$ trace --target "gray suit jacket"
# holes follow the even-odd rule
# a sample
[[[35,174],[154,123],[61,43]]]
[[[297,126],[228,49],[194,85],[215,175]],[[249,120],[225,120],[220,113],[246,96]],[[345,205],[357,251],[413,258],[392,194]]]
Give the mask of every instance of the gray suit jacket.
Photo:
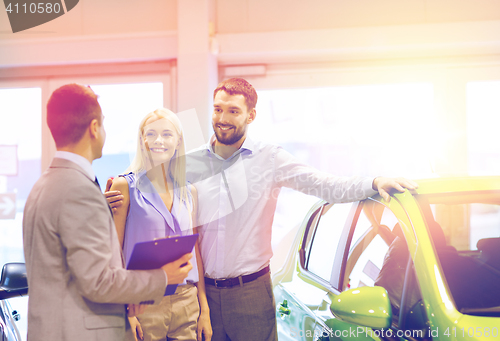
[[[128,271],[123,268],[121,251],[112,217],[105,198],[100,190],[78,165],[68,160],[55,158],[48,170],[44,172],[33,188],[27,200],[24,213],[23,229],[24,252],[27,271],[29,290],[28,323],[28,340],[66,340],[71,341],[108,340],[123,340],[125,332],[125,303],[158,302],[163,298],[166,286],[166,277],[162,269],[147,271]]]

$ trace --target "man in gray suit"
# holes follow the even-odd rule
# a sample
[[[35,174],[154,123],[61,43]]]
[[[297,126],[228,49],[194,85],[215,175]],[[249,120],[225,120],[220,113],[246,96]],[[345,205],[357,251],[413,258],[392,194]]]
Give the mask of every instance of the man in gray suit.
[[[49,169],[44,172],[31,191],[25,206],[23,225],[23,241],[29,288],[28,325],[28,340],[66,340],[70,341],[81,340],[123,340],[125,335],[126,317],[125,303],[130,315],[140,313],[144,305],[159,302],[164,294],[167,284],[177,284],[183,282],[192,266],[189,262],[192,254],[186,254],[178,260],[152,271],[131,271],[123,269],[123,263],[112,215],[105,198],[97,185],[91,165],[93,160],[101,157],[106,134],[103,125],[103,116],[96,95],[90,88],[75,84],[68,84],[54,91],[47,105],[47,122],[56,144],[57,151]]]

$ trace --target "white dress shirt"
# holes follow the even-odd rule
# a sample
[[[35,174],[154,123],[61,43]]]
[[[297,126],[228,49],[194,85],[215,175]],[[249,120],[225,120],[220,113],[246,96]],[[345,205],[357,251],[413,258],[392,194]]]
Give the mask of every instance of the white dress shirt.
[[[372,188],[373,178],[349,177],[340,177],[319,171],[302,163],[279,146],[254,141],[247,137],[240,149],[226,160],[214,153],[213,146],[214,136],[210,142],[189,153],[186,158],[187,178],[198,190],[198,221],[200,237],[200,248],[206,276],[218,279],[235,277],[256,272],[268,265],[272,256],[271,237],[273,220],[278,196],[282,186],[286,187],[319,197],[331,203],[350,202],[364,199],[376,193]]]

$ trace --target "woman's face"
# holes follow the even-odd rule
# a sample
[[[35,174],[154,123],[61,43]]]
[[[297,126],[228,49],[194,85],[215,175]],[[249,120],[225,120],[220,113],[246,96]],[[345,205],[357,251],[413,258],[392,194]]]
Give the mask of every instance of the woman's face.
[[[143,130],[143,137],[146,149],[147,158],[152,161],[146,163],[148,167],[155,167],[161,164],[168,163],[170,162],[180,144],[180,138],[173,124],[168,119],[152,117],[147,120]]]

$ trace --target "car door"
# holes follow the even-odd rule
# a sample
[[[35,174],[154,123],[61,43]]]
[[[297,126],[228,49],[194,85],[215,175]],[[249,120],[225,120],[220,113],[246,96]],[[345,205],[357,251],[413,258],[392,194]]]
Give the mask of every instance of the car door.
[[[339,267],[339,271],[335,272],[337,277],[330,279],[336,290],[328,293],[324,298],[316,313],[318,317],[318,323],[325,324],[329,329],[328,337],[324,337],[323,340],[360,340],[393,339],[380,330],[373,330],[365,326],[348,323],[337,319],[329,309],[332,302],[340,292],[365,286],[374,286],[384,263],[384,259],[395,236],[392,231],[398,220],[392,212],[381,204],[371,200],[366,200],[358,203],[350,226],[346,227],[349,232],[344,232],[345,238],[342,243],[342,255]]]
[[[383,262],[385,254],[388,248],[387,244],[377,231],[380,224],[375,223],[375,219],[366,214],[365,201],[354,203],[350,221],[344,228],[343,234],[337,252],[337,261],[334,265],[330,281],[332,288],[325,296],[315,312],[317,319],[317,329],[322,329],[320,340],[371,340],[379,338],[361,326],[348,323],[336,318],[331,312],[330,307],[332,302],[340,292],[366,285],[373,286]],[[383,234],[389,234],[385,226],[379,229],[384,230]],[[398,221],[396,219],[392,225]]]
[[[9,304],[7,300],[0,300],[0,341],[17,341],[22,339],[15,325],[14,319],[11,314],[13,311]]]
[[[279,340],[317,340],[323,326],[317,324],[317,318],[316,313],[326,294],[333,289],[330,282],[332,275],[332,270],[337,259],[341,260],[341,254],[337,252],[337,247],[340,243],[345,226],[350,224],[349,222],[352,218],[352,203],[331,205],[322,204],[313,212],[307,220],[297,257],[297,270],[293,272],[293,277],[288,280],[282,280],[275,288],[274,293],[278,307],[285,305],[290,314],[282,314],[278,323],[278,330]]]
[[[402,303],[403,293],[406,283],[405,279],[414,274],[411,260],[402,231],[398,227],[399,221],[396,216],[389,208],[374,200],[368,199],[357,204],[351,226],[346,227],[348,231],[343,234],[348,236],[342,243],[342,259],[338,271],[332,271],[331,285],[336,289],[327,293],[315,313],[317,317],[317,324],[323,328],[322,340],[397,340],[414,339],[398,329],[399,307]],[[394,314],[391,327],[387,329],[372,329],[360,324],[352,324],[338,320],[329,308],[339,293],[350,289],[364,287],[383,286],[388,292]],[[410,271],[405,271],[409,263]],[[332,276],[337,273],[337,277]]]

